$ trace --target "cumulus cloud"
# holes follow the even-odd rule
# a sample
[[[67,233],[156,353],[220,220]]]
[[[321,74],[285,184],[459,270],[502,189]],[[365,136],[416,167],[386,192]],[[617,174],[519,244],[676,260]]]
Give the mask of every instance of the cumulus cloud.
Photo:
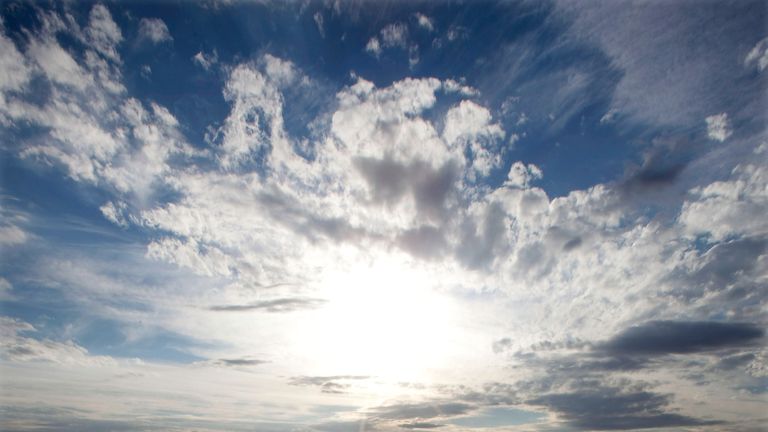
[[[573,427],[594,430],[707,425],[713,421],[675,408],[678,401],[690,408],[690,399],[673,397],[647,383],[616,381],[616,374],[634,371],[675,373],[679,356],[730,373],[765,374],[765,361],[757,346],[763,336],[760,285],[768,262],[765,258],[767,226],[757,215],[768,213],[765,168],[756,161],[740,165],[721,180],[691,185],[687,194],[658,214],[631,201],[618,184],[600,184],[554,196],[541,186],[542,169],[505,152],[508,134],[475,89],[460,81],[410,77],[379,85],[357,76],[326,100],[313,92],[321,85],[291,61],[268,54],[222,68],[226,75],[222,94],[230,111],[208,129],[207,151],[194,150],[184,139],[185,128],[170,110],[150,100],[130,98],[122,81],[119,44],[122,36],[103,7],[94,7],[86,35],[101,47],[59,44],[62,29],[32,34],[23,46],[4,36],[0,43],[9,74],[0,76],[3,124],[32,124],[42,132],[38,139],[24,141],[17,153],[31,161],[59,165],[71,179],[99,189],[102,216],[120,228],[134,225],[146,235],[146,253],[128,264],[159,278],[147,287],[127,282],[149,278],[144,273],[123,275],[120,284],[105,275],[125,270],[112,265],[96,273],[73,261],[39,266],[56,272],[35,277],[55,292],[70,290],[82,301],[133,322],[175,312],[161,323],[192,335],[247,344],[265,341],[274,350],[295,348],[278,329],[307,326],[300,316],[317,314],[344,299],[324,295],[369,282],[366,276],[336,284],[333,272],[370,274],[368,263],[397,258],[396,270],[449,298],[462,300],[461,311],[484,332],[487,320],[504,317],[504,332],[465,335],[457,330],[455,338],[474,347],[469,367],[483,368],[488,355],[503,366],[505,383],[490,383],[472,391],[447,386],[411,387],[418,395],[363,412],[372,427],[435,428],[451,417],[465,416],[488,406],[524,404],[550,410]],[[675,159],[682,149],[649,151],[632,179],[641,185],[677,183],[689,161]],[[18,323],[11,338],[16,359],[88,356],[78,344],[27,337],[32,329]],[[314,387],[329,395],[356,392],[369,375],[343,375],[349,371],[324,371],[318,376],[293,376],[288,384]],[[292,92],[306,93],[328,108],[313,122],[314,134],[305,137],[291,127]],[[207,347],[199,366],[215,366],[222,377],[250,366],[273,367],[246,352],[222,354],[218,347]],[[391,48],[411,50],[407,26],[392,24],[373,36],[372,54]],[[32,104],[26,92],[33,76],[56,90]],[[0,240],[17,245],[28,235],[12,223],[0,227]],[[713,138],[725,142],[730,136],[727,114],[721,114]],[[195,64],[207,70],[217,61],[215,52],[193,56]],[[257,312],[264,325],[239,331]],[[521,124],[527,117],[515,111],[506,117]],[[403,304],[381,306],[385,313],[402,310]],[[724,400],[732,395],[726,385],[717,393]],[[347,421],[317,429],[360,425]],[[179,273],[199,282],[194,288]],[[578,75],[573,87],[586,88]]]
[[[706,118],[707,132],[709,138],[717,141],[722,142],[729,138],[732,133],[729,122],[727,113],[721,113],[719,114],[710,116]]]
[[[519,161],[515,161],[511,166],[507,176],[507,180],[505,184],[517,188],[528,188],[532,182],[540,179],[544,176],[542,172],[535,164],[525,164]]]
[[[421,13],[418,13],[415,15],[419,26],[424,29],[430,32],[434,31],[434,23],[433,19]]]
[[[378,58],[381,54],[382,50],[381,43],[377,37],[370,38],[365,47],[366,51]]]
[[[761,235],[768,232],[768,226],[762,219],[752,217],[756,214],[761,214],[768,210],[768,196],[765,191],[768,180],[768,173],[764,166],[750,164],[734,168],[730,179],[714,182],[708,185],[694,188],[690,191],[691,198],[683,203],[678,220],[689,235],[708,234],[715,240],[721,240],[733,235]]]
[[[139,38],[155,44],[172,41],[173,39],[167,26],[163,20],[158,18],[142,18],[139,23]]]
[[[202,51],[199,52],[192,57],[193,62],[207,71],[214,65],[218,62],[218,55],[215,49],[212,53],[206,53]]]
[[[62,26],[50,24],[47,30],[31,38],[27,53],[28,58],[38,66],[43,76],[56,90],[40,103],[28,103],[24,94],[5,95],[6,104],[2,106],[2,116],[12,122],[24,121],[43,129],[48,139],[31,142],[20,150],[21,157],[53,162],[63,166],[71,178],[96,184],[103,182],[122,192],[145,196],[156,186],[155,181],[170,168],[165,161],[174,155],[188,152],[189,148],[178,129],[178,124],[168,110],[154,103],[149,103],[149,109],[137,100],[126,96],[120,71],[116,65],[122,62],[117,49],[123,36],[104,5],[96,5],[92,8],[85,36],[83,50],[84,62],[76,62],[71,52],[59,45],[55,37],[57,33],[66,32]],[[44,20],[56,22],[57,16],[47,15]]]

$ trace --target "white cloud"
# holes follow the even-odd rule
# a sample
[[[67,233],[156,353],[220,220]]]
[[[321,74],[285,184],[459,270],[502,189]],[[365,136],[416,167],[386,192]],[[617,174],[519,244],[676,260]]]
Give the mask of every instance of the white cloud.
[[[218,62],[218,55],[215,49],[211,54],[207,54],[202,51],[199,52],[192,57],[193,62],[201,67],[206,71],[210,69],[214,65]]]
[[[728,118],[727,113],[722,113],[710,116],[705,119],[707,127],[707,134],[710,139],[722,142],[729,138],[732,133]]]
[[[122,34],[118,26],[113,20],[109,10],[104,6],[100,4],[95,4],[91,10],[89,18],[89,24],[85,31],[87,39],[93,48],[108,59],[120,63],[120,57],[117,51],[117,46],[122,40]]]
[[[104,216],[106,218],[111,222],[121,227],[128,227],[128,222],[124,214],[126,212],[127,206],[124,202],[117,202],[117,204],[110,201],[100,207],[100,210]]]
[[[0,32],[0,91],[15,90],[20,90],[27,84],[30,78],[31,71],[24,58],[16,48],[15,44],[4,34]],[[0,30],[4,30],[1,25]]]
[[[13,225],[7,225],[3,226],[0,226],[0,245],[4,246],[8,246],[20,244],[25,243],[27,239],[27,235],[24,231],[17,227]]]
[[[745,58],[744,64],[748,66],[752,64],[756,65],[758,70],[761,72],[768,66],[768,37],[758,42],[750,51]]]
[[[382,52],[382,48],[378,38],[377,37],[373,37],[371,38],[370,38],[366,45],[366,51],[378,58]]]
[[[614,122],[615,119],[618,113],[618,111],[617,110],[612,108],[602,116],[600,120],[600,124],[608,124]]]
[[[40,35],[31,37],[26,54],[53,86],[48,98],[41,103],[27,103],[25,93],[3,92],[5,104],[0,106],[2,117],[8,121],[24,121],[47,130],[48,139],[31,142],[21,148],[20,156],[63,165],[71,178],[96,184],[105,182],[120,191],[144,197],[150,193],[156,181],[168,170],[167,160],[173,155],[192,152],[179,131],[177,122],[166,109],[150,102],[151,111],[147,111],[138,101],[126,98],[120,70],[117,65],[122,62],[116,49],[123,36],[105,6],[97,5],[92,8],[88,26],[85,30],[85,41],[94,49],[85,49],[83,62],[76,61],[76,50],[68,51],[57,42],[56,34],[73,27],[74,37],[80,37],[74,25],[64,26],[62,19],[53,14],[46,15],[45,22],[50,23]]]
[[[503,138],[504,133],[500,126],[495,123],[491,123],[492,119],[490,111],[474,102],[468,100],[464,100],[457,105],[451,108],[446,115],[445,126],[443,130],[443,136],[449,144],[453,144],[460,139],[472,139],[482,136],[486,136]]]
[[[419,26],[425,29],[430,32],[434,31],[434,24],[433,20],[429,17],[425,15],[420,13],[416,13],[416,17],[418,21]]]
[[[29,50],[29,54],[45,74],[48,79],[59,84],[71,86],[78,90],[83,90],[87,86],[92,83],[92,79],[68,53],[62,48],[52,38],[45,40],[33,40],[30,45]]]
[[[768,173],[764,166],[748,164],[734,168],[730,180],[714,182],[706,186],[694,188],[689,193],[694,197],[682,205],[679,221],[688,235],[710,234],[715,241],[720,241],[733,236],[765,235],[768,231],[768,223],[765,218],[754,217],[758,215],[768,214]]]
[[[0,301],[3,301],[13,299],[12,292],[13,288],[12,284],[6,279],[4,277],[0,277]]]
[[[139,25],[139,39],[147,40],[155,44],[172,41],[173,39],[166,24],[162,19],[156,18],[141,18]]]
[[[531,182],[542,178],[543,174],[537,166],[533,164],[526,165],[519,161],[517,161],[511,165],[505,184],[511,187],[527,189]]]
[[[406,48],[408,44],[408,28],[402,23],[396,23],[385,26],[380,32],[381,38],[383,46],[388,48],[395,47]]]
[[[147,248],[147,257],[173,263],[177,265],[188,269],[198,274],[209,276],[229,276],[231,273],[229,257],[216,248],[211,246],[202,247],[193,239],[185,242],[175,239],[166,238],[150,243]]]
[[[270,55],[265,55],[261,61],[261,67],[254,64],[241,64],[232,71],[225,87],[224,98],[232,104],[232,111],[216,135],[221,142],[221,162],[224,167],[230,168],[252,160],[256,153],[267,151],[270,147],[273,157],[286,161],[291,158],[291,143],[284,128],[282,114],[283,99],[280,88],[293,82],[298,79],[298,74],[293,65]]]
[[[408,27],[402,23],[394,23],[388,25],[381,29],[378,36],[371,37],[366,45],[365,51],[377,58],[379,58],[384,49],[399,48],[408,51],[410,65],[412,66],[418,63],[418,45],[414,44],[409,44],[409,36]]]
[[[316,24],[318,31],[322,38],[325,38],[325,33],[324,22],[322,13],[318,11],[313,16],[313,18]]]
[[[492,169],[498,167],[501,162],[501,157],[495,144],[505,137],[505,133],[498,123],[491,123],[492,118],[489,110],[471,101],[465,100],[456,106],[451,108],[446,115],[444,128],[442,134],[447,143],[454,146],[462,142],[471,150],[473,157],[472,166],[476,172],[484,176],[488,175]]]
[[[37,332],[33,326],[23,321],[7,317],[0,317],[0,346],[2,350],[0,354],[7,360],[15,362],[48,362],[67,365],[73,365],[93,367],[117,364],[114,359],[104,356],[92,356],[82,347],[71,341],[59,342],[48,339],[34,339],[20,334]]]

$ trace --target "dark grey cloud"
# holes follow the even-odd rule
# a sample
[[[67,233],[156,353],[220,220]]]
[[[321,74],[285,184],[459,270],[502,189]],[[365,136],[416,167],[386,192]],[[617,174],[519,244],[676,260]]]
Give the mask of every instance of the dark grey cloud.
[[[417,228],[404,231],[399,237],[397,241],[401,248],[417,257],[428,259],[438,258],[444,253],[447,247],[447,242],[441,230],[432,226],[424,225]]]
[[[612,354],[641,355],[654,355],[694,353],[715,351],[724,348],[751,345],[764,336],[764,330],[756,325],[748,323],[731,323],[708,321],[652,321],[642,325],[629,328],[623,331],[607,342],[601,345],[600,349]]]
[[[454,190],[460,174],[458,166],[453,162],[447,162],[440,167],[436,169],[421,161],[414,161],[408,164],[401,163],[390,158],[379,159],[364,157],[355,158],[353,163],[366,181],[371,192],[371,200],[377,204],[394,205],[409,194],[413,196],[419,215],[425,219],[436,222],[444,220],[447,214],[449,198]]]
[[[431,429],[440,428],[446,425],[426,422],[414,422],[412,423],[407,423],[398,425],[402,428],[409,429]]]
[[[256,366],[264,364],[270,362],[265,360],[250,358],[235,358],[231,359],[217,359],[206,362],[208,364],[219,366],[232,367],[239,367]]]
[[[492,204],[487,208],[480,227],[470,219],[464,221],[461,228],[461,238],[455,254],[462,264],[471,269],[478,269],[487,268],[502,251],[509,246],[505,241],[506,233],[506,213],[498,204]]]
[[[474,405],[461,402],[445,401],[436,401],[430,402],[406,404],[397,404],[378,407],[371,411],[372,416],[379,419],[390,420],[423,419],[427,419],[447,417],[462,415],[470,412],[478,408]]]
[[[625,430],[717,424],[717,421],[702,420],[667,411],[670,397],[646,391],[625,391],[616,387],[600,387],[595,389],[568,393],[551,394],[527,401],[531,404],[545,406],[557,412],[571,425],[581,429],[590,430]]]
[[[645,193],[663,189],[676,183],[689,162],[699,153],[706,149],[685,137],[663,137],[652,140],[649,146],[642,151],[642,163],[638,166],[631,166],[628,170],[625,179],[619,189],[626,194],[632,194]]]
[[[318,307],[325,303],[325,300],[312,298],[277,298],[279,299],[266,300],[247,304],[233,305],[220,305],[212,306],[208,309],[212,311],[227,312],[262,311],[278,313],[281,312],[291,312],[303,309],[310,309]]]
[[[354,165],[365,179],[371,191],[373,201],[377,203],[384,203],[390,205],[396,204],[406,194],[409,189],[409,183],[410,171],[408,167],[390,158],[378,159],[364,157],[360,157],[353,161]]]
[[[725,242],[714,245],[701,256],[702,265],[692,272],[686,272],[683,268],[670,275],[669,283],[674,284],[673,293],[678,297],[690,300],[698,298],[709,293],[727,290],[742,279],[752,280],[760,257],[768,250],[768,239],[760,237],[749,237]]]

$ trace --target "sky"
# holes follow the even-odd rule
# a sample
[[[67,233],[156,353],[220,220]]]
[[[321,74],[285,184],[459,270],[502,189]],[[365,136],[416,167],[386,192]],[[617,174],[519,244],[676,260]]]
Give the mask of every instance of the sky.
[[[54,431],[461,432],[623,430],[698,431],[764,431],[768,413],[768,6],[764,1],[328,1],[7,2],[0,9],[0,431]]]

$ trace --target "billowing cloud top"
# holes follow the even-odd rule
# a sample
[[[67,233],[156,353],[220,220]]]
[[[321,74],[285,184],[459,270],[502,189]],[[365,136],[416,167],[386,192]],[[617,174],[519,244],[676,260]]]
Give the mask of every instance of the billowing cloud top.
[[[765,4],[747,1],[734,3],[401,3],[390,5],[352,2],[162,4],[5,4],[0,7],[0,125],[2,160],[0,240],[0,385],[13,391],[0,395],[1,430],[263,430],[267,431],[528,430],[759,430],[767,385],[768,165]]]

